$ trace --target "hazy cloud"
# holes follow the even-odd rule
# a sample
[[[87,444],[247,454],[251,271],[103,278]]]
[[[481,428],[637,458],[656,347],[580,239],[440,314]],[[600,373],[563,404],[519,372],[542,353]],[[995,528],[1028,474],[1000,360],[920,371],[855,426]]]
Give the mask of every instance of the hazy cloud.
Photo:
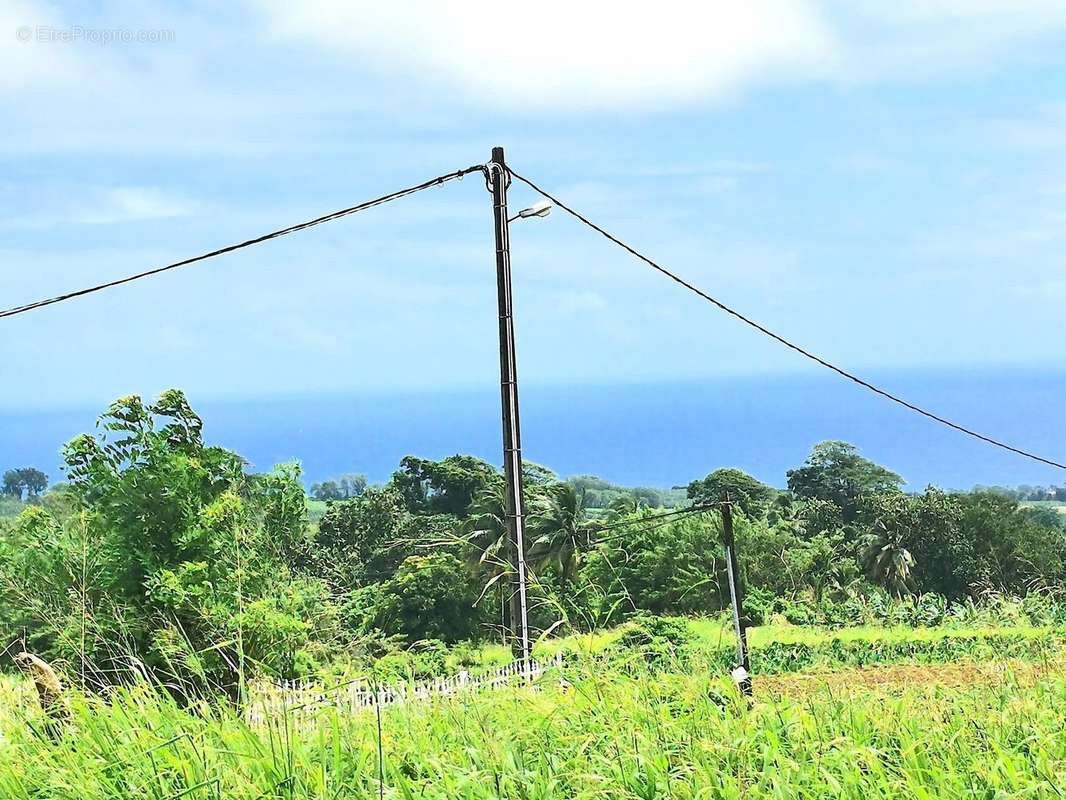
[[[858,4],[829,0],[756,0],[744,3],[667,0],[655,4],[615,3],[608,10],[599,4],[543,0],[534,4],[491,4],[482,0],[460,4],[426,4],[408,0],[385,3],[308,0],[302,3],[257,0],[267,15],[269,32],[280,41],[306,40],[352,59],[361,71],[396,76],[420,84],[452,86],[469,98],[515,109],[538,110],[659,109],[700,101],[730,99],[759,86],[804,82],[847,84],[928,77],[963,69],[989,70],[1023,46],[1066,27],[1066,4],[1053,0],[913,0],[880,4]]]
[[[424,83],[448,82],[473,97],[508,106],[571,109],[664,107],[682,101],[722,97],[769,80],[828,74],[836,57],[837,41],[816,5],[805,0],[753,0],[745,3],[668,1],[652,4],[625,2],[610,5],[547,0],[534,3],[492,3],[485,1],[428,4],[410,0],[382,3],[312,0],[296,3],[263,0],[273,34],[281,39],[303,38],[352,56],[367,71],[398,73]]]

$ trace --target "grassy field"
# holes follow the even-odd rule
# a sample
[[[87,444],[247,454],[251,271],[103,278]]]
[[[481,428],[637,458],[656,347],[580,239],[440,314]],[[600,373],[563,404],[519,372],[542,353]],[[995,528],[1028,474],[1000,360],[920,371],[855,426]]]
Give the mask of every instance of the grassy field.
[[[504,798],[669,798],[676,800],[703,798],[1055,798],[1066,784],[1066,736],[1062,736],[1066,681],[1061,662],[1035,666],[1002,662],[990,667],[947,665],[953,680],[938,681],[938,669],[904,672],[880,681],[859,679],[879,670],[838,671],[828,676],[786,676],[761,687],[750,705],[719,679],[701,670],[634,672],[576,667],[535,687],[456,696],[374,712],[343,716],[328,708],[303,724],[283,717],[255,730],[221,707],[187,711],[143,688],[117,691],[109,702],[77,700],[65,732],[51,738],[22,691],[7,683],[0,695],[0,797],[63,800],[218,798]]]

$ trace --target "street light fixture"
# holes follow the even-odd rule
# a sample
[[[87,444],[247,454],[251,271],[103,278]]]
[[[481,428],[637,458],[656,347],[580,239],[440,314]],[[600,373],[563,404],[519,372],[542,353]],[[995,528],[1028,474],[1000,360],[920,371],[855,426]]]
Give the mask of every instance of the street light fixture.
[[[531,206],[520,211],[515,216],[508,219],[508,223],[520,218],[522,219],[534,217],[546,217],[550,215],[553,205],[551,201],[545,199],[537,202]]]

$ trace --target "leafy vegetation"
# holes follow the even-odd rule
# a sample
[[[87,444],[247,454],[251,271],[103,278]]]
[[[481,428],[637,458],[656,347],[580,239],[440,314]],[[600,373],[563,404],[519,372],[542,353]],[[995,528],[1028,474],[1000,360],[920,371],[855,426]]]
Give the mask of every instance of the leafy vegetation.
[[[437,461],[408,455],[385,485],[371,486],[354,474],[312,487],[323,500],[307,500],[297,464],[283,465],[266,474],[250,474],[240,456],[204,442],[202,422],[179,391],[169,391],[148,405],[136,397],[121,398],[101,416],[98,435],[77,437],[65,447],[66,481],[44,494],[5,497],[15,515],[0,524],[0,620],[20,641],[8,643],[7,655],[24,648],[43,656],[91,690],[122,681],[133,665],[186,700],[218,690],[236,698],[251,677],[294,678],[348,673],[384,662],[426,673],[444,649],[505,653],[513,624],[507,612],[513,561],[506,532],[502,476],[493,465],[459,454]],[[823,442],[787,478],[788,490],[777,490],[732,467],[715,470],[678,491],[624,489],[587,476],[562,480],[542,464],[524,464],[531,621],[536,636],[591,632],[638,619],[684,616],[713,618],[729,606],[717,502],[732,502],[750,625],[879,626],[999,625],[998,619],[976,619],[986,609],[1029,626],[1061,626],[1066,569],[1066,529],[1054,513],[1026,506],[999,491],[903,493],[899,476],[842,442]],[[710,511],[686,512],[687,502]]]
[[[91,686],[109,683],[135,663],[165,677],[182,692],[208,686],[235,691],[246,669],[284,675],[311,667],[318,629],[329,624],[325,585],[298,572],[307,555],[304,494],[296,467],[283,467],[268,475],[247,476],[237,455],[202,443],[201,423],[179,392],[168,392],[148,406],[135,397],[119,399],[101,419],[101,437],[79,436],[64,449],[74,510],[66,518],[34,505],[15,519],[0,544],[0,575],[10,629],[25,631],[25,648],[76,666],[76,673]]]

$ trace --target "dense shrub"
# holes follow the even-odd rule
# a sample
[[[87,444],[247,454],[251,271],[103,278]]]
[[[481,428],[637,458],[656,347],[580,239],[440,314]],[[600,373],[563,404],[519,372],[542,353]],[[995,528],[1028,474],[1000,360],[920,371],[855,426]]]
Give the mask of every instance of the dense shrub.
[[[438,640],[423,640],[405,650],[392,652],[376,660],[373,665],[372,673],[375,678],[385,683],[392,683],[423,680],[448,674],[448,649],[446,644]]]
[[[287,465],[266,476],[247,475],[239,455],[203,443],[202,423],[180,392],[168,391],[150,405],[133,396],[116,401],[100,419],[101,435],[76,437],[64,450],[72,511],[64,518],[42,506],[29,507],[0,544],[0,586],[8,612],[25,632],[25,647],[68,666],[68,672],[92,684],[108,684],[129,676],[132,669],[151,670],[158,679],[185,692],[222,688],[234,694],[242,677],[257,671],[284,678],[318,663],[312,651],[330,640],[330,606],[324,585],[296,574],[306,549],[306,505],[297,467]]]
[[[613,647],[618,651],[627,654],[640,654],[647,663],[660,665],[673,662],[687,655],[697,640],[688,621],[682,618],[656,616],[641,614],[630,620],[624,632]]]
[[[634,525],[625,535],[595,547],[588,555],[572,594],[584,596],[589,604],[597,603],[607,610],[607,614],[588,612],[602,625],[617,623],[634,610],[660,615],[706,613],[720,609],[728,602],[720,543],[720,522],[716,516],[683,519],[670,525]],[[634,520],[652,514],[646,510],[635,513]]]

